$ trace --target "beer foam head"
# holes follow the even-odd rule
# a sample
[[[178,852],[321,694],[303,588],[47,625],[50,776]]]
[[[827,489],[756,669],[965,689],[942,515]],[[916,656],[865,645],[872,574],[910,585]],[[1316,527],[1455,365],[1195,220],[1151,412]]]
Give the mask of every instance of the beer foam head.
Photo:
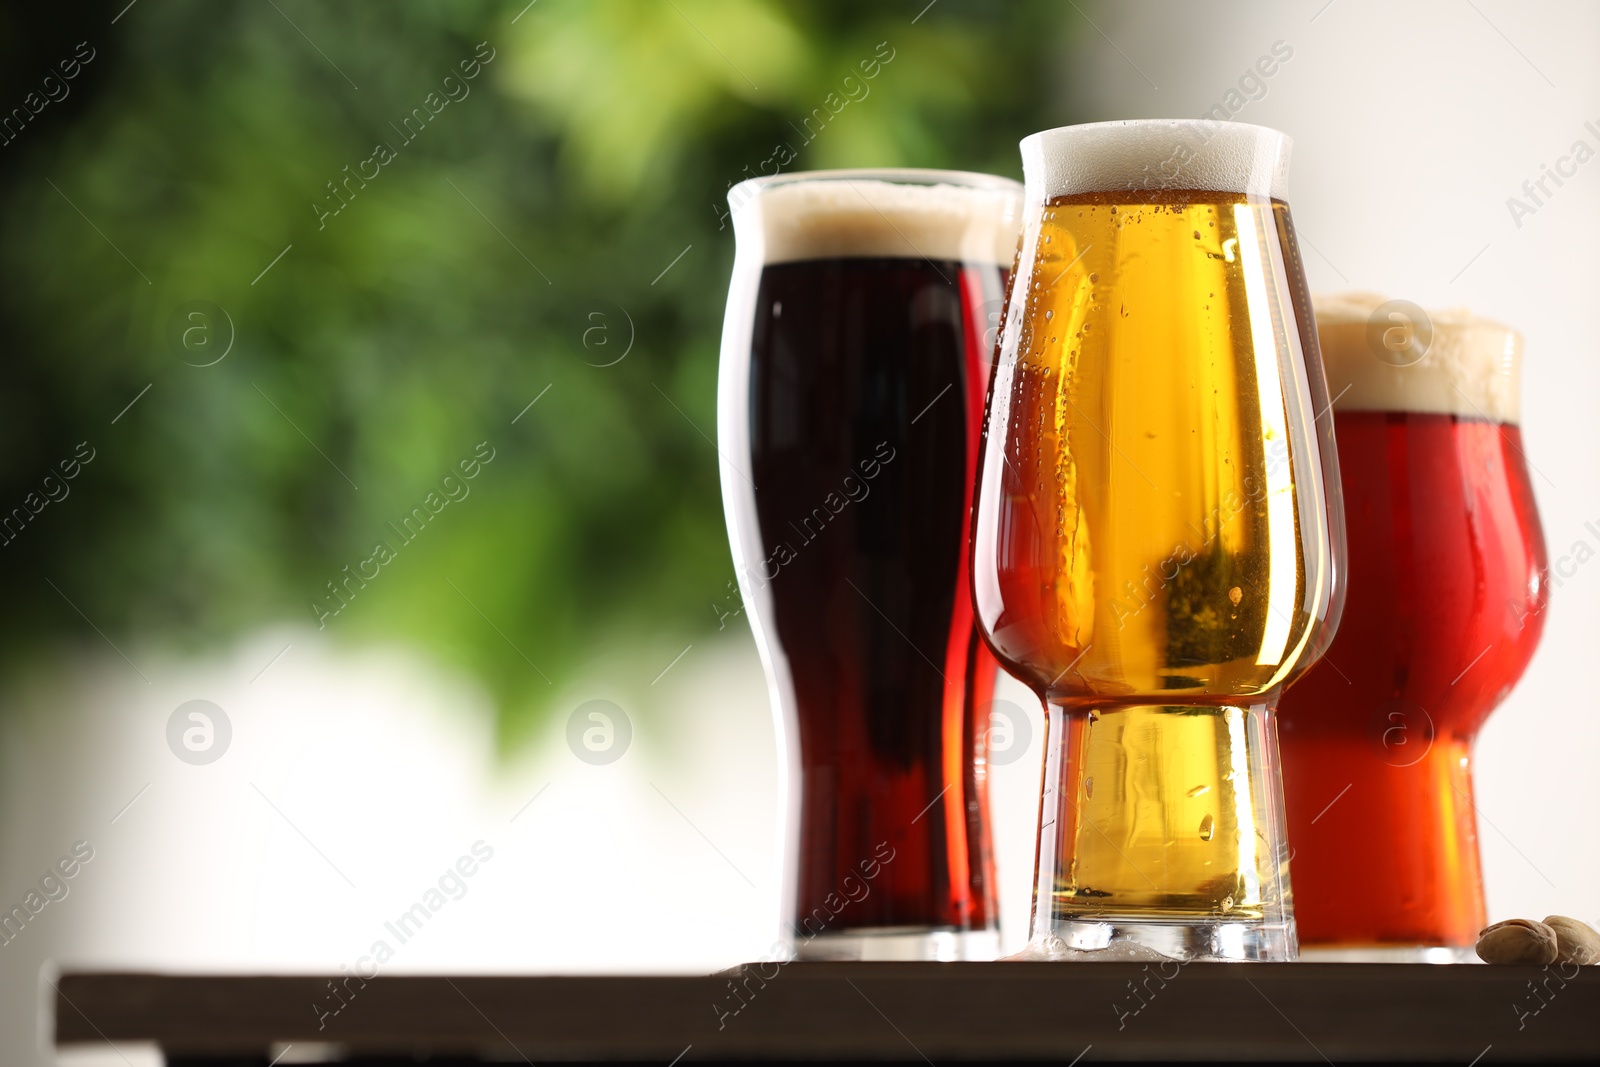
[[[1010,266],[1016,253],[1023,186],[995,176],[936,171],[821,171],[740,183],[729,192],[739,244],[761,250],[764,264],[832,258],[876,257],[941,260]]]
[[[1103,122],[1055,128],[1031,135],[1020,142],[1030,198],[1050,199],[1077,194],[1178,189],[1286,198],[1288,163],[1292,141],[1285,133],[1263,127],[1226,121],[1164,119]]]
[[[1515,330],[1462,309],[1425,311],[1416,305],[1368,293],[1314,296],[1313,305],[1329,389],[1337,410],[1408,411],[1449,414],[1519,423],[1519,378],[1523,339]]]

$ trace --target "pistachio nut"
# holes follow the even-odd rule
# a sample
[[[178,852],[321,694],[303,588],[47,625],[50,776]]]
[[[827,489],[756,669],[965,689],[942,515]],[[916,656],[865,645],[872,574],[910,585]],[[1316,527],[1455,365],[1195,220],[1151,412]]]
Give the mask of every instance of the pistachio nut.
[[[1551,915],[1544,919],[1544,925],[1552,929],[1556,935],[1558,947],[1557,962],[1585,965],[1600,962],[1600,933],[1583,921],[1565,916]]]
[[[1513,919],[1493,924],[1481,931],[1476,946],[1476,953],[1488,964],[1521,964],[1542,965],[1554,962],[1558,954],[1558,939],[1555,931],[1543,923],[1524,919]]]

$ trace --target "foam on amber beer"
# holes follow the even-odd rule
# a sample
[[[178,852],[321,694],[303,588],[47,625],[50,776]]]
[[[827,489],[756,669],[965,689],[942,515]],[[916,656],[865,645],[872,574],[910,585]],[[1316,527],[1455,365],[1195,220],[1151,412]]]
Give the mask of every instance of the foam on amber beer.
[[[1407,411],[1455,415],[1519,424],[1519,370],[1524,340],[1514,329],[1459,308],[1426,312],[1426,323],[1415,322],[1403,307],[1381,312],[1388,299],[1370,292],[1315,296],[1313,305],[1329,389],[1338,411]]]
[[[1125,120],[1056,128],[1031,135],[1020,142],[1025,170],[1047,200],[1080,194],[1163,189],[1231,193],[1285,199],[1291,140],[1279,131],[1243,123],[1177,119],[1171,120]]]
[[[875,179],[840,177],[834,179],[771,183],[735,211],[735,224],[741,235],[760,236],[764,264],[836,258],[897,258],[1009,266],[1015,257],[1021,196],[1017,186],[997,181],[993,188],[956,184],[911,185]]]

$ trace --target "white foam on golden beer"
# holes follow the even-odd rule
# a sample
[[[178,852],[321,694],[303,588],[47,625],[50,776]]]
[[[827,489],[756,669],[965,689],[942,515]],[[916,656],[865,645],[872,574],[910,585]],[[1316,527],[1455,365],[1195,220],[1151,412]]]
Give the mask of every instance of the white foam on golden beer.
[[[1153,119],[1104,122],[1055,128],[1031,135],[1020,142],[1030,193],[1047,199],[1076,194],[1175,189],[1231,193],[1286,199],[1287,171],[1292,139],[1277,130],[1247,124],[1203,119]]]
[[[1426,311],[1433,335],[1424,353],[1412,363],[1413,353],[1405,351],[1405,334],[1397,331],[1386,349],[1383,330],[1406,331],[1406,319],[1375,315],[1388,298],[1371,292],[1314,296],[1313,302],[1320,347],[1336,411],[1412,411],[1484,418],[1507,423],[1519,423],[1521,335],[1511,328],[1460,308]]]
[[[908,258],[1011,266],[1016,253],[1023,186],[1005,179],[973,175],[978,184],[902,182],[817,171],[789,181],[744,183],[729,194],[741,243],[758,238],[764,264],[832,258]]]

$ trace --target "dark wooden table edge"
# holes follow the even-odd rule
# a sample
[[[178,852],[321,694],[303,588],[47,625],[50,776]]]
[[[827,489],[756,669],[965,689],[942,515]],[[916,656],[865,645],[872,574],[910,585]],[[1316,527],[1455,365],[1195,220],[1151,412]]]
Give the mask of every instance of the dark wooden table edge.
[[[571,1062],[792,1062],[842,1059],[923,1062],[1204,1062],[1600,1062],[1600,970],[1564,974],[1551,968],[1356,964],[936,964],[795,964],[766,964],[708,976],[431,976],[227,975],[68,972],[40,983],[55,1043],[152,1042],[174,1056],[255,1056],[286,1043],[324,1043],[353,1057],[418,1053]]]

